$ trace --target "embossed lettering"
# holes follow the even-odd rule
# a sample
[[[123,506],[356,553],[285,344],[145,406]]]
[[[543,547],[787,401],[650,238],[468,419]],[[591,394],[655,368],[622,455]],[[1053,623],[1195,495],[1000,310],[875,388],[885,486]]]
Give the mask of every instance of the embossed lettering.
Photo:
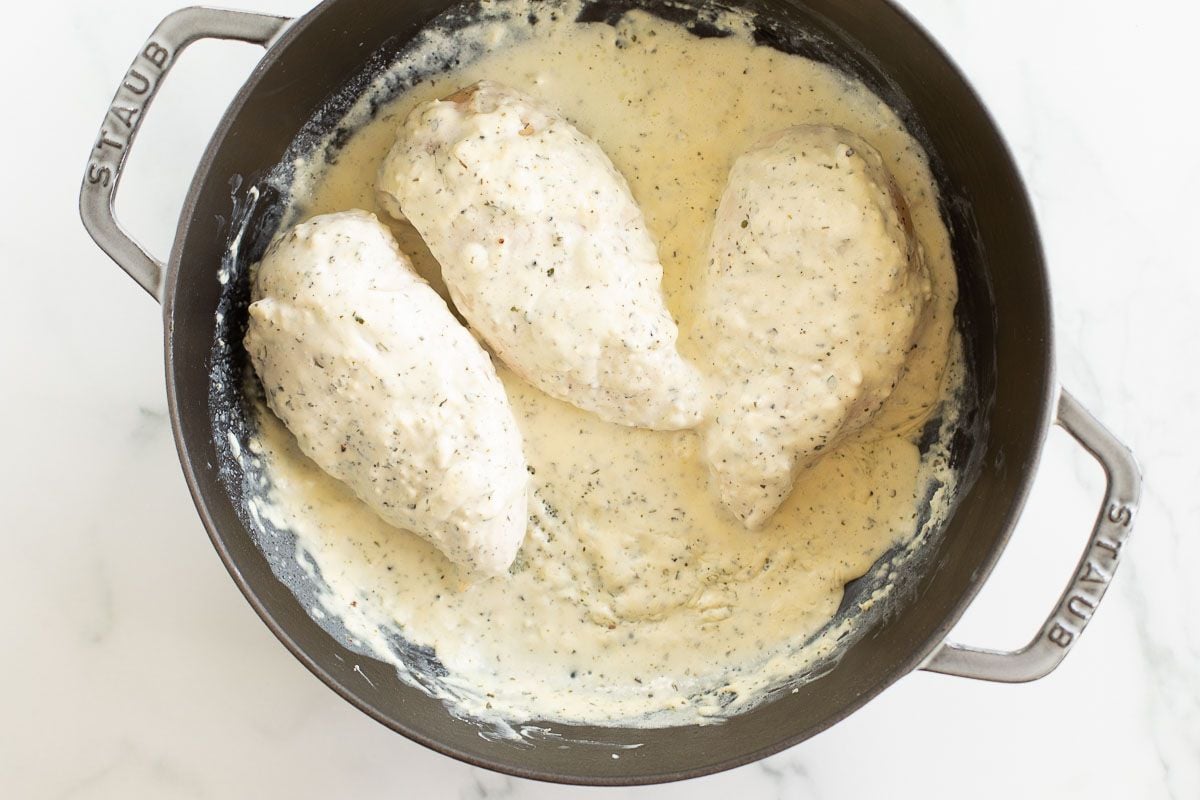
[[[152,41],[147,44],[142,55],[153,64],[161,69],[167,62],[170,56],[169,51],[165,48]]]
[[[1109,577],[1101,570],[1089,559],[1085,564],[1085,570],[1083,574],[1080,578],[1080,582],[1104,584],[1109,581]]]
[[[103,149],[105,146],[114,148],[119,150],[124,148],[120,141],[109,138],[110,134],[107,130],[101,129],[100,137],[95,146],[95,149]]]
[[[1063,648],[1067,648],[1071,643],[1075,635],[1056,622],[1055,625],[1047,632],[1047,637],[1051,642]]]
[[[1101,538],[1097,538],[1095,545],[1105,550],[1109,551],[1114,559],[1118,558],[1121,545],[1121,542],[1114,542]]]
[[[112,174],[110,167],[103,165],[93,163],[89,165],[87,178],[89,183],[94,184],[98,184],[102,187],[108,187]]]
[[[149,90],[151,85],[148,77],[144,75],[136,69],[131,69],[123,85],[125,89],[136,95],[145,95]]]
[[[118,106],[113,106],[110,110],[112,114],[124,123],[127,128],[133,128],[134,119],[141,109],[135,108],[126,108]]]
[[[1076,594],[1071,597],[1067,603],[1067,610],[1076,617],[1086,622],[1095,608],[1095,604],[1088,599],[1080,595]]]
[[[1107,511],[1107,519],[1113,523],[1127,528],[1132,522],[1132,510],[1126,505],[1115,502],[1112,502]]]

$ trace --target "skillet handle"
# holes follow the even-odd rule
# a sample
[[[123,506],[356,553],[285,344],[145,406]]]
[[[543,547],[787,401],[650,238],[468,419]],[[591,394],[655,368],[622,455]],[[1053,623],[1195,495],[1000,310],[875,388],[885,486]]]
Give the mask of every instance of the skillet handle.
[[[1048,674],[1058,666],[1082,633],[1108,587],[1117,566],[1137,509],[1141,490],[1141,473],[1132,453],[1066,391],[1061,390],[1055,422],[1064,429],[1100,463],[1106,475],[1106,497],[1093,528],[1090,539],[1073,577],[1036,637],[1019,651],[1004,652],[971,647],[947,642],[934,651],[921,667],[925,670],[964,677],[1010,683],[1036,680]]]
[[[196,41],[207,38],[236,40],[268,46],[290,20],[282,17],[191,6],[172,13],[161,22],[138,53],[117,91],[106,114],[90,156],[80,191],[80,214],[85,227],[97,244],[123,269],[156,300],[160,300],[165,266],[127,233],[114,216],[114,202],[127,157],[147,110],[163,80],[184,49]]]

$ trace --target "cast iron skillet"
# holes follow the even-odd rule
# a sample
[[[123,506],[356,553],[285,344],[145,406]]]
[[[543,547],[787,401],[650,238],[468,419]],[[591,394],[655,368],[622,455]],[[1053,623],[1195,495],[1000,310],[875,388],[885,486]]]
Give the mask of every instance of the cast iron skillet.
[[[339,694],[377,720],[420,743],[467,762],[528,778],[595,784],[651,783],[704,775],[750,762],[802,741],[842,719],[915,668],[996,681],[1031,681],[1054,670],[1086,625],[1113,574],[1137,507],[1141,476],[1130,453],[1054,381],[1050,300],[1040,244],[1025,189],[1000,134],[966,81],[936,44],[910,19],[885,0],[748,0],[738,4],[758,14],[761,42],[826,61],[861,79],[896,109],[930,154],[950,225],[961,290],[957,321],[967,343],[974,417],[957,435],[954,448],[964,487],[950,519],[922,556],[909,562],[889,613],[878,615],[826,674],[723,724],[652,730],[550,726],[564,738],[530,736],[521,744],[483,736],[474,724],[452,717],[438,701],[399,681],[392,667],[355,653],[312,620],[244,523],[237,471],[221,428],[241,413],[212,384],[224,361],[239,365],[238,281],[278,226],[279,199],[264,182],[300,133],[323,133],[335,125],[348,97],[435,17],[454,4],[445,0],[327,0],[298,20],[202,8],[187,8],[166,17],[136,57],[114,99],[89,160],[81,192],[82,221],[99,245],[163,306],[168,401],[177,447],[195,503],[220,557],[254,609],[297,658]],[[1108,478],[1106,495],[1080,564],[1055,608],[1026,648],[1000,653],[943,642],[944,638],[981,586],[1001,552],[1022,506],[1050,423],[1060,424],[1102,464]],[[117,225],[112,204],[128,150],[157,87],[187,45],[201,38],[237,39],[268,49],[222,119],[190,184],[168,266],[153,258]],[[688,23],[698,35],[714,35],[687,9],[658,0],[618,0],[589,6],[589,19],[612,21],[633,5]],[[231,351],[214,348],[219,305],[234,318]]]

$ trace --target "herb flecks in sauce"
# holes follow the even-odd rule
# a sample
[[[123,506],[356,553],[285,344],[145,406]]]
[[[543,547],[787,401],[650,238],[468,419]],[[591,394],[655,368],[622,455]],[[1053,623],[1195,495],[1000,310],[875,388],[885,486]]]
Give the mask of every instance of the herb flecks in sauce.
[[[962,363],[952,321],[957,289],[948,238],[925,157],[893,112],[865,88],[824,65],[754,45],[746,21],[733,15],[716,21],[734,36],[698,39],[679,27],[635,11],[616,26],[574,24],[572,12],[530,26],[514,3],[512,24],[484,24],[447,38],[432,37],[397,73],[469,41],[483,45],[487,54],[412,88],[351,137],[332,167],[317,163],[296,182],[296,208],[306,215],[357,207],[375,209],[374,177],[408,110],[479,80],[495,78],[541,99],[599,144],[628,182],[662,258],[667,305],[681,329],[680,350],[699,364],[702,355],[692,334],[698,278],[706,268],[714,216],[733,161],[769,133],[799,124],[833,124],[855,132],[880,151],[906,198],[932,279],[929,320],[915,343],[907,371],[878,415],[799,477],[791,495],[760,531],[749,532],[717,506],[692,432],[656,432],[615,426],[549,397],[508,371],[499,369],[523,435],[533,488],[530,526],[511,578],[468,584],[436,550],[415,536],[388,527],[341,486],[302,457],[279,424],[265,414],[261,443],[275,482],[272,496],[258,500],[260,513],[292,529],[328,586],[321,607],[410,680],[445,699],[456,712],[479,718],[663,725],[717,719],[745,710],[834,647],[852,623],[843,623],[801,648],[837,611],[845,583],[863,574],[883,554],[913,536],[921,500],[935,483],[931,525],[943,516],[954,485],[945,448],[936,444],[922,460],[915,443],[928,414],[957,390]],[[432,647],[450,674],[440,677],[403,666],[389,643],[397,631],[414,644]],[[391,226],[420,273],[440,287],[439,269],[411,226]],[[348,120],[366,120],[366,102]]]

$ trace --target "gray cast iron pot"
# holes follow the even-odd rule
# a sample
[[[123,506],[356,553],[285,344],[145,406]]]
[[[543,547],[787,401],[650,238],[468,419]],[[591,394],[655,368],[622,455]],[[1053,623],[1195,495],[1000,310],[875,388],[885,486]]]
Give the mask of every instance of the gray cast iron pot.
[[[423,27],[453,4],[444,0],[327,0],[298,20],[194,7],[166,17],[137,56],[114,99],[89,160],[81,193],[82,220],[99,245],[163,306],[167,388],[172,425],[185,477],[215,548],[242,592],[272,631],[322,681],[373,718],[420,743],[467,762],[529,778],[595,784],[636,784],[693,777],[745,764],[800,742],[839,721],[915,668],[996,681],[1028,681],[1052,671],[1081,634],[1112,577],[1138,505],[1140,475],[1130,453],[1054,381],[1050,300],[1042,252],[1025,190],[1002,138],[975,94],[944,53],[914,22],[885,0],[749,0],[738,4],[758,14],[760,42],[828,62],[864,81],[894,108],[927,149],[943,196],[962,290],[956,319],[968,346],[971,422],[956,434],[955,458],[964,486],[952,515],[921,556],[909,562],[889,610],[865,622],[863,633],[822,676],[724,724],[648,730],[554,727],[565,738],[517,743],[482,738],[476,725],[453,718],[439,702],[398,680],[393,668],[353,652],[310,618],[268,548],[262,548],[246,523],[239,468],[230,457],[229,430],[245,433],[245,403],[238,400],[246,264],[256,259],[278,225],[280,198],[263,182],[300,135],[328,131],[359,88]],[[982,650],[943,641],[999,558],[1027,495],[1048,426],[1057,422],[1103,465],[1108,487],[1082,559],[1059,601],[1028,646],[1014,652]],[[157,261],[124,232],[113,217],[113,202],[126,156],[156,90],[187,44],[203,38],[236,39],[264,46],[267,51],[222,118],[191,183],[168,264]],[[601,0],[586,11],[589,19],[612,21],[634,5],[690,24],[697,35],[712,35],[692,11],[655,0]],[[221,331],[232,347],[213,346]],[[218,280],[222,266],[234,280]]]

